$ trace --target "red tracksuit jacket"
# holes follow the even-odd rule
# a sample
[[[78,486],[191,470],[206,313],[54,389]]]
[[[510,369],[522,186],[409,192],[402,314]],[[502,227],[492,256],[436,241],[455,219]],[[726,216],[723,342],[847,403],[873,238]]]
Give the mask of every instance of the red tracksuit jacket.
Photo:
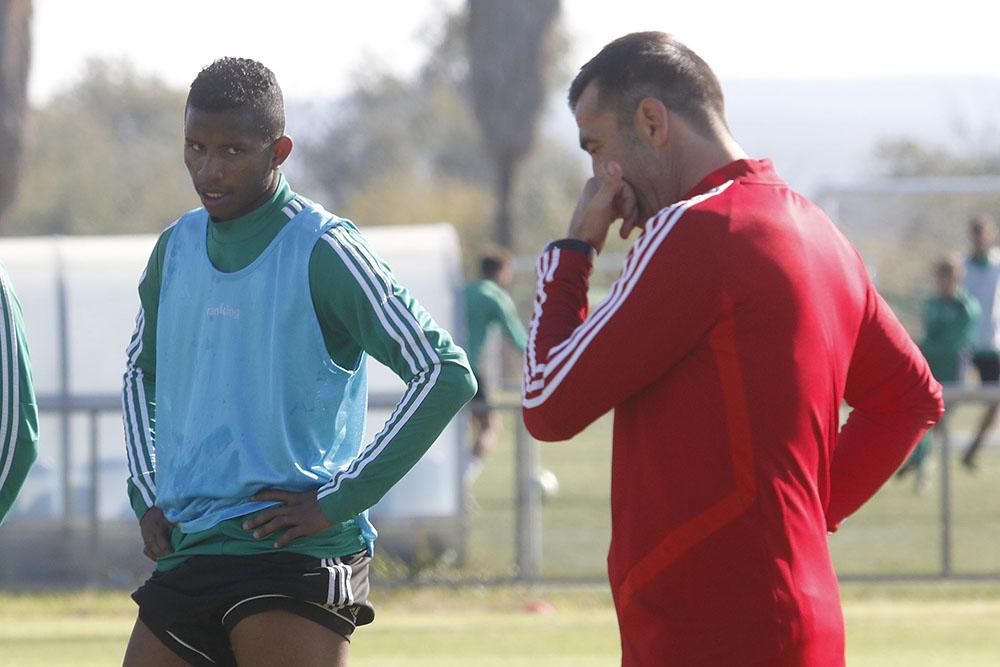
[[[844,665],[844,633],[837,581],[828,550],[827,533],[864,503],[894,473],[920,437],[943,413],[941,390],[917,348],[872,285],[860,256],[818,207],[788,188],[768,161],[739,160],[711,173],[682,201],[653,216],[634,245],[608,298],[587,316],[588,255],[570,248],[549,247],[538,262],[538,291],[525,361],[523,415],[529,431],[540,440],[567,440],[609,409],[615,409],[612,473],[612,534],[608,565],[621,633],[624,666]],[[854,408],[843,428],[838,428],[842,400]]]

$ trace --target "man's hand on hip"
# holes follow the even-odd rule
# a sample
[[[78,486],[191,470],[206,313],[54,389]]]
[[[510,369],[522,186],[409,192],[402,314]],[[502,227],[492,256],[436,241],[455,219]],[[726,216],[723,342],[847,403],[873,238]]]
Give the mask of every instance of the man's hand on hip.
[[[154,506],[145,512],[140,520],[140,528],[144,546],[143,554],[154,561],[173,552],[171,541],[171,529],[175,526],[166,519],[162,511],[159,507]]]
[[[286,531],[275,543],[275,547],[282,548],[298,538],[331,528],[332,525],[323,513],[314,491],[309,491],[297,493],[273,489],[266,489],[252,496],[253,501],[276,501],[282,504],[261,511],[243,524],[244,530],[252,531],[254,539],[262,539],[280,530]]]

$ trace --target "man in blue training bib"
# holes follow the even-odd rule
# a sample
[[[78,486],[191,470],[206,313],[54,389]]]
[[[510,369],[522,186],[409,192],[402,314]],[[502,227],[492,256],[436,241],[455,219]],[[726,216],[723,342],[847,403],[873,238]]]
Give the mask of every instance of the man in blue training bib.
[[[185,162],[203,206],[182,216],[161,234],[139,283],[140,309],[128,353],[123,393],[130,499],[139,521],[146,555],[157,562],[155,573],[132,595],[140,609],[126,652],[125,665],[347,665],[348,641],[356,626],[372,622],[375,612],[368,600],[368,571],[375,532],[366,513],[418,460],[477,388],[465,354],[396,280],[354,225],[294,192],[279,170],[293,146],[284,132],[283,96],[272,72],[256,61],[224,57],[202,70],[192,84],[185,109]],[[408,385],[399,404],[373,442],[362,443],[367,408],[366,355],[393,369]]]

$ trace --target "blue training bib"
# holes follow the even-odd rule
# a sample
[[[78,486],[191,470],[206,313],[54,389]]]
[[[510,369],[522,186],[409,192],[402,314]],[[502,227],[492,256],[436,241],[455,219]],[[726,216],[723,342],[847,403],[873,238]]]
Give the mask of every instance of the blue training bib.
[[[156,503],[186,534],[207,529],[227,519],[257,511],[276,503],[251,501],[249,496],[268,487],[300,492],[319,488],[358,456],[364,432],[367,403],[366,361],[362,358],[356,370],[339,368],[329,357],[311,298],[308,270],[310,257],[319,236],[336,224],[347,224],[315,204],[299,198],[305,205],[250,265],[230,274],[215,269],[207,253],[208,214],[201,208],[180,218],[170,238],[164,265],[157,324],[156,418]],[[373,537],[370,525],[362,518],[367,540]]]

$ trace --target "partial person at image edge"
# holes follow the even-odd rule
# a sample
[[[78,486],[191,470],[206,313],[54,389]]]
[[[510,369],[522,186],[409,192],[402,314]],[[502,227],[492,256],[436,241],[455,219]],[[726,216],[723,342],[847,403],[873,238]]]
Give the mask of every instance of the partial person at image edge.
[[[608,410],[615,410],[612,462],[612,529],[608,571],[619,623],[624,667],[744,665],[837,667],[844,664],[844,621],[826,536],[889,480],[921,436],[942,414],[941,390],[922,355],[873,286],[856,251],[817,206],[789,188],[769,160],[748,159],[727,128],[721,87],[706,62],[664,32],[633,33],[610,43],[580,70],[570,89],[570,103],[579,126],[581,147],[592,156],[594,175],[580,196],[566,239],[551,243],[538,260],[539,289],[527,347],[522,412],[529,432],[541,440],[567,440]],[[642,227],[609,297],[588,314],[587,287],[594,254],[602,249],[612,222],[622,218],[621,236]],[[839,410],[843,400],[854,408],[841,430]]]
[[[33,386],[29,354],[21,308],[6,268],[0,263],[0,524],[2,524],[24,483],[30,469],[37,457],[38,429],[38,413]]]

